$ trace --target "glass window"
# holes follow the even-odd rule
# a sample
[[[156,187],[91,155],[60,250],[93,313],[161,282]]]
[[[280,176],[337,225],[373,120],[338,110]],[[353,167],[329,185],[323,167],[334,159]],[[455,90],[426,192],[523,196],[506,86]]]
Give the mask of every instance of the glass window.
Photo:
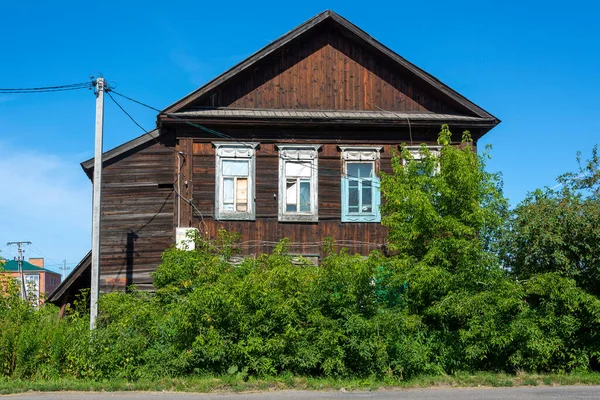
[[[35,305],[38,305],[39,301],[39,294],[40,296],[39,289],[40,289],[39,282],[39,275],[25,275],[25,288],[26,298],[30,301]]]
[[[342,222],[380,222],[379,206],[380,202],[379,179],[376,175],[376,167],[379,157],[380,147],[341,147],[342,151],[342,158],[344,161],[344,173],[342,177]]]
[[[259,143],[213,143],[217,148],[216,177],[216,196],[215,215],[217,219],[231,219],[235,220],[250,219],[255,219],[254,201],[255,159],[255,148]]]
[[[317,160],[319,145],[278,145],[280,163],[279,218],[280,221],[314,221],[318,220],[317,207],[318,209],[317,198],[318,165]]]
[[[372,162],[364,163],[346,162],[348,186],[348,212],[360,214],[363,213],[372,213],[373,209],[373,186],[372,182],[373,178],[374,163]]]
[[[407,148],[413,158],[414,161],[417,165],[417,172],[420,176],[426,174],[426,167],[424,163],[424,156],[421,151],[421,146],[407,146]],[[440,153],[440,146],[428,146],[428,149],[433,157],[438,157],[439,159]],[[439,164],[435,168],[434,174],[439,172]],[[406,160],[403,160],[403,164],[406,164]]]

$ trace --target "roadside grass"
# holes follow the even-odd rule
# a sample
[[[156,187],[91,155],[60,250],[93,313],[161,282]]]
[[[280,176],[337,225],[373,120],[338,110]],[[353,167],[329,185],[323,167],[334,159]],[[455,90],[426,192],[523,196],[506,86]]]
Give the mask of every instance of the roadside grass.
[[[203,393],[216,392],[267,391],[278,390],[329,390],[366,391],[437,387],[506,387],[552,385],[600,385],[600,373],[580,372],[565,374],[535,374],[519,372],[516,374],[492,373],[483,372],[475,373],[460,372],[452,375],[422,376],[405,381],[392,378],[383,379],[367,378],[342,379],[303,377],[286,374],[274,377],[247,377],[240,374],[219,376],[199,376],[175,378],[145,379],[130,381],[117,379],[97,381],[78,379],[39,379],[25,380],[0,378],[0,394],[8,394],[32,391],[156,391],[197,392]]]

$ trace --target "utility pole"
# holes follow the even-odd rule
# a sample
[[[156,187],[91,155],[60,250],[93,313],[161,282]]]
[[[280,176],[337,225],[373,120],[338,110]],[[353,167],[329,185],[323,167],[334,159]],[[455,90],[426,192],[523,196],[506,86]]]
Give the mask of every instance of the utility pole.
[[[7,245],[8,246],[15,244],[18,246],[18,257],[17,261],[18,267],[18,273],[20,277],[21,285],[21,296],[23,300],[26,300],[26,296],[25,285],[23,270],[22,266],[23,260],[23,253],[22,244],[32,245],[30,241],[18,241],[16,242],[8,242]]]
[[[90,320],[90,330],[94,330],[96,326],[96,321],[98,313],[99,282],[100,274],[100,235],[101,211],[102,162],[103,144],[104,93],[105,87],[104,78],[100,77],[96,81],[96,110],[95,133],[94,171],[93,182],[93,197],[92,246],[91,265]]]
[[[65,258],[63,261],[63,266],[58,268],[63,271],[65,271],[60,275],[62,275],[62,279],[63,281],[66,275],[66,271],[70,268],[67,267],[67,261]]]

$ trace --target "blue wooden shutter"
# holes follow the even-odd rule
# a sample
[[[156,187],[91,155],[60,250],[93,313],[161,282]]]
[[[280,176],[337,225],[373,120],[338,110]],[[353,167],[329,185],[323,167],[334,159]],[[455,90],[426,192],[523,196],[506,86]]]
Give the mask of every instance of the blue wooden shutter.
[[[379,222],[381,221],[380,210],[381,196],[381,192],[380,188],[381,182],[379,177],[375,176],[373,180],[374,193],[373,194],[373,209],[375,214],[373,219],[372,222]]]
[[[341,222],[380,222],[381,219],[379,206],[381,202],[380,187],[380,181],[379,177],[374,177],[372,181],[373,193],[373,213],[360,215],[355,214],[351,215],[348,211],[348,196],[349,180],[346,176],[342,176],[341,185]]]
[[[348,218],[349,218],[348,211],[348,180],[347,176],[342,176],[341,185],[341,221],[344,222],[350,222]]]

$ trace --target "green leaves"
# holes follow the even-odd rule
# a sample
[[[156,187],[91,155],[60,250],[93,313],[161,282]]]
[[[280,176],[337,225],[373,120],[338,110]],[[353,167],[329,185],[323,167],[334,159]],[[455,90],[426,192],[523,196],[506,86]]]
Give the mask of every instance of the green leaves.
[[[563,188],[559,190],[547,189],[533,191],[516,207],[511,223],[511,234],[506,236],[504,243],[504,261],[517,278],[526,279],[538,273],[557,272],[563,276],[573,278],[579,286],[596,295],[600,295],[600,199],[598,195],[600,191],[600,171],[598,163],[597,148],[594,148],[591,159],[576,173],[566,173],[558,179]]]
[[[451,134],[447,125],[443,125],[437,142],[442,146],[438,156],[430,151],[425,145],[421,146],[419,159],[414,159],[405,145],[400,156],[396,155],[392,161],[394,174],[382,174],[382,193],[385,201],[382,207],[382,223],[388,227],[388,245],[390,250],[407,260],[412,260],[412,266],[421,263],[433,267],[441,267],[452,272],[467,270],[475,271],[498,266],[499,262],[496,256],[498,242],[502,232],[507,213],[507,201],[502,197],[500,176],[485,172],[484,156],[478,157],[472,143],[471,135],[465,131],[461,145],[451,145]]]

